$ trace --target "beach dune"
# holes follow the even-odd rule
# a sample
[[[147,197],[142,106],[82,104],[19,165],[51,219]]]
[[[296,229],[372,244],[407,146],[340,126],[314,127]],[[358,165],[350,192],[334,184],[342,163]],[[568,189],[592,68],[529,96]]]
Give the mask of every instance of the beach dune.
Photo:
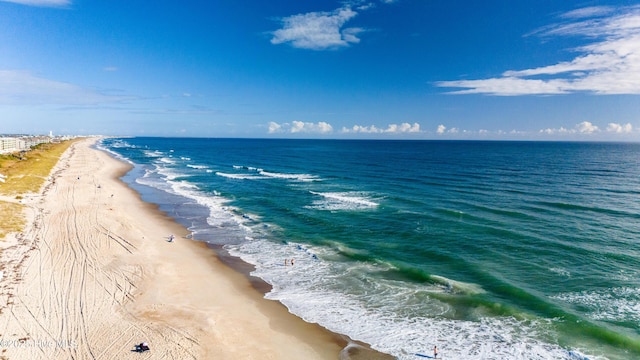
[[[151,205],[142,201],[137,194],[118,179],[130,166],[91,146],[97,139],[86,139],[73,144],[62,156],[40,194],[24,197],[23,202],[27,207],[28,224],[22,233],[5,241],[2,256],[0,335],[0,358],[17,359],[141,359],[337,359],[349,341],[316,325],[307,323],[292,315],[279,303],[267,300],[254,288],[246,277],[222,264],[213,251],[203,244],[185,239],[187,231]],[[135,343],[147,342],[152,350],[143,354],[132,352]],[[169,234],[175,234],[175,241],[167,242]],[[354,350],[342,352],[342,358]]]

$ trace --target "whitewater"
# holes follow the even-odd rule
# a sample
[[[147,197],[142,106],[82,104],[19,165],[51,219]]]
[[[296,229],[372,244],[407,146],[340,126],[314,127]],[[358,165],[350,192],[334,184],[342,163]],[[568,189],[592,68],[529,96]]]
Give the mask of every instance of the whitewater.
[[[265,297],[281,302],[296,316],[366,343],[400,359],[418,359],[417,354],[431,355],[435,344],[446,359],[626,359],[640,357],[640,262],[640,144],[597,143],[279,140],[242,139],[116,138],[103,140],[100,147],[135,166],[124,178],[146,201],[153,202],[192,231],[195,239],[221,246],[230,254],[256,266],[253,274],[273,286]],[[294,258],[296,266],[285,266],[284,260]]]

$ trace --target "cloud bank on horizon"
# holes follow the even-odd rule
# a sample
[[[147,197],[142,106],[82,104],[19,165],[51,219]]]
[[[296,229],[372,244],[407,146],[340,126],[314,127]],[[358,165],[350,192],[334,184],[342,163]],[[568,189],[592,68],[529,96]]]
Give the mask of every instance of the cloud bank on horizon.
[[[529,134],[514,129],[509,131],[499,130],[493,131],[482,129],[476,131],[463,129],[456,127],[449,128],[443,124],[439,124],[434,130],[424,130],[419,123],[388,124],[387,128],[379,128],[374,125],[367,126],[355,125],[351,128],[343,127],[337,132],[330,123],[322,121],[317,123],[297,121],[289,123],[268,122],[268,134],[294,135],[293,134],[339,135],[351,134],[388,135],[396,136],[401,135],[410,135],[417,139],[422,135],[436,135],[442,138],[450,138],[462,136],[466,138],[492,138],[502,135],[511,135],[521,137]],[[636,134],[640,129],[634,128],[632,124],[608,123],[604,130],[589,121],[584,121],[571,128],[548,128],[540,129],[537,133],[541,135],[562,135],[567,136],[576,135],[617,134]]]

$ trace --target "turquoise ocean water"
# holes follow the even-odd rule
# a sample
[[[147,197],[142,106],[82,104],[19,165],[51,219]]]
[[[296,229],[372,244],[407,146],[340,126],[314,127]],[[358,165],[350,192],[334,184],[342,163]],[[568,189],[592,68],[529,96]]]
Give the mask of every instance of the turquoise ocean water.
[[[446,359],[640,359],[640,144],[604,143],[280,140],[232,139],[124,138],[103,140],[99,147],[135,165],[123,180],[193,231],[195,239],[219,245],[257,268],[253,274],[273,285],[266,297],[281,302],[299,317],[369,344],[400,359],[419,359],[415,354],[431,354],[435,344]],[[295,266],[284,266],[284,259],[295,258]]]

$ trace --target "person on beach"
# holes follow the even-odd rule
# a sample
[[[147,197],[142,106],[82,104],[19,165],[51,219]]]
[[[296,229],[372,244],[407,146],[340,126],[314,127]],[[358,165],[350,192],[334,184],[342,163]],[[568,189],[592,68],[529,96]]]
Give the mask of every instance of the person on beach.
[[[294,264],[294,259],[292,258],[290,262],[292,267]]]
[[[173,242],[174,238],[174,236],[172,233],[169,237],[168,242]]]
[[[438,352],[437,346],[434,346],[434,358],[437,358]]]
[[[284,263],[285,267],[288,266],[289,260],[287,259],[285,259]]]
[[[133,351],[139,352],[143,352],[151,350],[146,342],[142,342],[142,343],[135,345],[135,350]]]

